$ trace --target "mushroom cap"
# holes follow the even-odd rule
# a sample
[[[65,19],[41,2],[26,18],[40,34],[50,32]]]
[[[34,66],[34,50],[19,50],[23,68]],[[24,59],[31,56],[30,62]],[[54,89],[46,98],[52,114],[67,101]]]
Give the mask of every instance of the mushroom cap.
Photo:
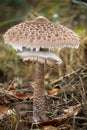
[[[80,43],[79,36],[73,31],[62,25],[53,23],[46,18],[41,16],[40,16],[35,19],[31,21],[26,21],[21,23],[14,26],[9,29],[8,30],[4,35],[5,44],[6,43],[12,45],[15,49],[19,49],[22,50],[22,47],[31,48],[36,48],[36,50],[39,50],[39,48],[56,48],[60,49],[66,47],[78,48]]]
[[[57,64],[55,65],[63,63],[62,62],[62,61],[58,56],[51,52],[37,51],[39,52],[31,51],[24,51],[26,52],[21,52],[17,54],[24,60],[22,61],[29,62],[27,61],[32,62],[38,62],[42,64],[46,63],[46,65],[51,66],[55,66],[53,65]]]

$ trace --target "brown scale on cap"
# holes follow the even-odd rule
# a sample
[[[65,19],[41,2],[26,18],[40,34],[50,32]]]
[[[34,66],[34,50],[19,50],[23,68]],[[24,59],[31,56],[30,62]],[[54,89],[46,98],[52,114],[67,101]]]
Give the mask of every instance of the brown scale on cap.
[[[46,47],[49,51],[50,48],[56,48],[60,49],[66,47],[78,48],[79,44],[80,44],[78,35],[76,33],[62,25],[58,24],[54,24],[44,17],[37,17],[35,20],[29,21],[24,22],[14,26],[5,33],[4,36],[5,43],[6,43],[13,46],[16,49],[20,49],[21,51],[23,46],[24,47],[29,48],[34,51],[28,51],[19,53],[18,55],[23,58],[24,61],[30,61],[35,62],[36,66],[35,79],[34,83],[34,88],[33,107],[33,119],[35,122],[40,121],[46,121],[47,119],[45,112],[45,108],[44,89],[44,64],[46,64],[50,66],[56,64],[56,63],[59,64],[61,63],[61,59],[57,56],[50,52],[45,52],[44,48],[45,49]]]
[[[28,48],[28,47],[37,48],[41,48],[39,47],[46,48],[62,48],[67,47],[78,48],[80,41],[79,43],[79,39],[78,35],[71,30],[62,25],[58,24],[55,24],[51,22],[47,19],[43,17],[37,17],[35,20],[29,21],[24,22],[14,26],[6,32],[4,36],[5,42],[14,46],[18,46],[22,47],[24,46]]]

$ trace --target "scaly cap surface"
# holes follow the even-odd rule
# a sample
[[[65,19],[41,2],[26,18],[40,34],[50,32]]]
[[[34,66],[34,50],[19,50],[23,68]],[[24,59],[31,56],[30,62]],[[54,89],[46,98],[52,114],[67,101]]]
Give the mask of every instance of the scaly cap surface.
[[[27,21],[14,26],[9,29],[8,30],[4,35],[5,44],[6,43],[12,45],[15,49],[19,49],[22,50],[22,47],[30,48],[33,49],[31,48],[36,48],[36,50],[39,50],[39,48],[58,48],[60,49],[66,47],[78,48],[78,47],[80,43],[78,35],[73,31],[64,26],[59,24],[55,24],[49,21],[47,18],[41,16],[31,21]]]

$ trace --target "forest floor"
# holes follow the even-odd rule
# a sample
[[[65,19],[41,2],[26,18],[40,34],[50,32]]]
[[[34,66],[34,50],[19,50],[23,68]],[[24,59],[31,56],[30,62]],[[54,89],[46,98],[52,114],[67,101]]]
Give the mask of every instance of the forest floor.
[[[46,0],[40,2],[34,3],[32,0],[32,7],[29,3],[29,10],[27,12],[23,13],[24,10],[21,11],[20,9],[15,10],[15,8],[4,5],[0,5],[0,130],[38,130],[87,130],[87,7],[70,3],[69,0],[60,0],[59,4],[55,2],[51,2],[51,0],[47,4]],[[34,65],[30,64],[25,64],[17,55],[16,51],[10,47],[5,45],[3,39],[3,34],[7,29],[15,24],[28,19],[28,18],[33,19],[37,15],[41,13],[51,20],[55,22],[59,22],[64,25],[68,27],[73,29],[81,38],[81,46],[77,50],[65,48],[59,52],[55,49],[55,53],[59,55],[63,61],[61,65],[56,67],[52,69],[47,67],[45,70],[45,90],[46,110],[46,114],[49,120],[45,122],[39,122],[35,123],[32,121],[33,101],[33,79],[35,70]],[[58,13],[58,17],[54,19],[53,11],[54,12]],[[33,4],[37,4],[36,8]]]

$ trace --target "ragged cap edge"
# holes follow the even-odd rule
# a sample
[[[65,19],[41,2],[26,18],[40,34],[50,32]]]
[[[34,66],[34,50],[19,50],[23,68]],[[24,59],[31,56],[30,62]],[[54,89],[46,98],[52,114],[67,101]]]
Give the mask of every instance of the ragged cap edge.
[[[60,46],[41,46],[43,47],[39,46],[35,45],[35,46],[32,45],[31,47],[30,45],[26,46],[26,47],[22,45],[17,45],[16,43],[12,44],[10,43],[12,42],[9,42],[9,45],[13,47],[16,51],[21,50],[19,51],[23,51],[23,47],[25,47],[25,48],[31,50],[32,52],[35,48],[35,51],[40,51],[40,47],[41,48],[47,49],[46,48],[50,51],[52,49],[53,50],[54,49],[58,49],[58,51],[59,51],[64,48],[65,48],[65,47],[78,49],[79,47],[79,43],[75,45],[68,45],[70,44],[66,45],[67,44],[61,45],[61,41],[60,44]],[[4,43],[7,44],[8,46],[8,43]]]
[[[39,62],[43,64],[46,62],[47,64],[51,64],[55,62],[57,64],[61,64],[62,62],[62,61],[58,56],[53,53],[49,52],[45,52],[39,51],[40,52],[31,51],[33,52],[29,51],[24,51],[26,52],[21,52],[17,54],[25,61],[31,60],[29,61],[34,62]]]

